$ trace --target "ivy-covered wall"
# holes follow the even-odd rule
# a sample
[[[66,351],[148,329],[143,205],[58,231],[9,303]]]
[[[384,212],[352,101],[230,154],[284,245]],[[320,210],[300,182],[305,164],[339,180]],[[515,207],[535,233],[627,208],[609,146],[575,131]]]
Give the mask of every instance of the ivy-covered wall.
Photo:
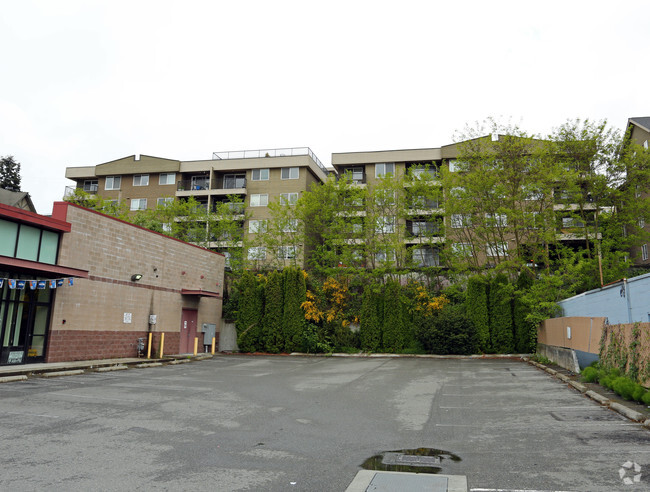
[[[639,322],[631,324],[604,325],[601,338],[600,349],[600,364],[607,369],[617,368],[624,374],[646,387],[650,387],[650,323],[644,322]]]

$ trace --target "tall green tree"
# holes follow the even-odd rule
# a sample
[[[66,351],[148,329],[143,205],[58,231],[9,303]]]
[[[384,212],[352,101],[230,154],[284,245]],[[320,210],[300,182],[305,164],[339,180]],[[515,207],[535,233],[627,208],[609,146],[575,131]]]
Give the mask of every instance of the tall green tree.
[[[513,288],[505,274],[501,273],[495,276],[490,283],[489,294],[489,307],[491,347],[496,353],[512,353],[514,349],[513,326],[512,306]]]
[[[490,324],[488,300],[488,282],[485,276],[475,275],[468,279],[466,298],[467,316],[475,327],[476,331],[476,339],[477,349],[484,353],[489,352],[491,347],[490,332]]]
[[[303,332],[305,325],[304,313],[301,305],[306,301],[306,283],[304,274],[300,269],[294,268],[285,268],[282,273],[284,289],[283,328],[284,340],[284,352],[293,352],[299,350],[301,346]]]
[[[0,158],[0,188],[16,192],[20,191],[21,180],[20,171],[21,166],[19,162],[15,161],[14,156],[9,155]]]
[[[271,271],[268,275],[265,290],[265,300],[262,338],[265,349],[271,353],[276,353],[284,349],[283,330],[283,317],[284,295],[283,274],[277,271]]]
[[[363,293],[360,317],[360,337],[362,350],[369,352],[376,352],[380,350],[382,342],[381,321],[378,303],[381,296],[377,291],[378,286],[374,285],[365,285]]]
[[[240,350],[246,352],[255,351],[264,346],[262,338],[262,323],[264,312],[264,288],[262,284],[254,274],[245,270],[238,284],[239,299],[236,322],[237,338],[238,345]]]

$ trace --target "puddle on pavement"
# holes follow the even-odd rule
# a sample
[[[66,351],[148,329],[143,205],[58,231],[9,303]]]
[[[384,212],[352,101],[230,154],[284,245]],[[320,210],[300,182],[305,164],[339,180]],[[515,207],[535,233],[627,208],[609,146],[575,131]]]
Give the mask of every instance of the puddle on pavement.
[[[388,451],[375,455],[368,459],[361,465],[363,469],[382,471],[389,471],[436,474],[442,471],[442,464],[444,460],[448,459],[456,462],[461,461],[460,457],[447,451],[433,448],[418,448],[414,449],[407,449],[392,451]]]

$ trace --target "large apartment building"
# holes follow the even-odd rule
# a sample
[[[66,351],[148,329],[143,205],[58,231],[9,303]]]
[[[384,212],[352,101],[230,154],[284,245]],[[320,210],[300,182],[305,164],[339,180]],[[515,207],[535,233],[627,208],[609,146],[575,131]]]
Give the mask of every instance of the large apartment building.
[[[131,211],[151,209],[170,200],[185,200],[192,197],[208,211],[214,212],[220,202],[230,202],[229,196],[238,196],[241,202],[232,204],[241,214],[234,215],[241,220],[243,233],[252,237],[270,217],[269,204],[275,201],[290,206],[315,183],[321,183],[326,179],[328,171],[312,151],[308,148],[285,148],[235,152],[215,152],[211,160],[183,161],[147,156],[131,156],[93,166],[66,168],[66,177],[75,181],[76,185],[66,190],[66,194],[73,192],[75,188],[108,200],[121,201],[127,203]],[[252,260],[266,261],[267,256],[282,256],[281,260],[296,261],[294,255],[303,253],[287,247],[271,252],[265,251],[263,247],[255,246],[248,253]],[[228,257],[230,253],[224,242],[216,238],[207,246],[222,251]],[[230,243],[229,247],[241,247],[241,243]]]
[[[538,227],[531,223],[523,240],[514,238],[506,216],[496,212],[467,215],[461,210],[452,211],[453,195],[460,189],[444,183],[442,177],[463,168],[457,160],[464,142],[434,148],[332,153],[332,167],[328,170],[308,147],[232,152],[215,152],[211,160],[183,161],[146,156],[132,156],[93,166],[66,168],[66,177],[77,183],[66,192],[77,188],[109,200],[125,202],[131,211],[153,208],[169,200],[185,200],[192,197],[210,212],[214,212],[220,203],[229,202],[232,195],[239,197],[236,207],[243,242],[229,243],[216,238],[206,245],[229,256],[232,249],[245,247],[244,258],[257,264],[296,265],[304,266],[310,252],[291,242],[291,225],[273,231],[277,237],[272,249],[258,240],[273,216],[269,205],[274,202],[288,206],[295,204],[301,194],[326,181],[329,174],[340,180],[345,176],[352,187],[366,192],[363,199],[356,198],[340,202],[339,216],[344,216],[349,224],[348,235],[337,244],[347,245],[351,264],[373,268],[388,263],[402,267],[429,267],[442,265],[443,252],[449,257],[471,257],[475,266],[495,264],[528,244],[539,243],[541,236],[535,232]],[[598,213],[597,206],[580,192],[565,190],[561,181],[543,199],[532,194],[522,200],[531,202],[531,207],[521,207],[526,216],[538,217],[540,206],[547,211],[553,242],[579,249],[600,236],[590,231],[592,216]],[[650,138],[650,118],[630,118],[628,130],[631,140],[647,148]],[[388,176],[396,177],[402,189],[392,191],[390,199],[372,194],[386,185]],[[491,235],[490,231],[479,241],[468,239],[476,230],[478,223],[508,232]],[[634,252],[640,262],[650,264],[646,244]],[[497,134],[476,139],[498,144],[503,137]],[[391,201],[402,204],[399,214],[389,207]],[[573,192],[581,202],[579,207],[571,200]],[[425,192],[418,184],[426,181]]]

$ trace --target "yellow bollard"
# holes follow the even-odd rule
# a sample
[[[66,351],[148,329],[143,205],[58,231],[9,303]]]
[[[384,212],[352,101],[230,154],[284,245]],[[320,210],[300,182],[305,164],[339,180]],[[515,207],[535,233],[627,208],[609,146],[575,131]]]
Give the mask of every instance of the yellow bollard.
[[[165,332],[161,333],[160,347],[159,354],[159,358],[163,358],[164,350],[164,342]]]
[[[153,333],[149,332],[148,337],[148,346],[147,355],[147,359],[150,359],[151,357],[152,339],[152,334]]]
[[[195,337],[194,342],[194,354],[192,355],[196,356],[197,354],[198,341],[198,337]]]
[[[216,337],[213,337],[212,339],[211,354],[214,355],[215,353],[215,349]]]

